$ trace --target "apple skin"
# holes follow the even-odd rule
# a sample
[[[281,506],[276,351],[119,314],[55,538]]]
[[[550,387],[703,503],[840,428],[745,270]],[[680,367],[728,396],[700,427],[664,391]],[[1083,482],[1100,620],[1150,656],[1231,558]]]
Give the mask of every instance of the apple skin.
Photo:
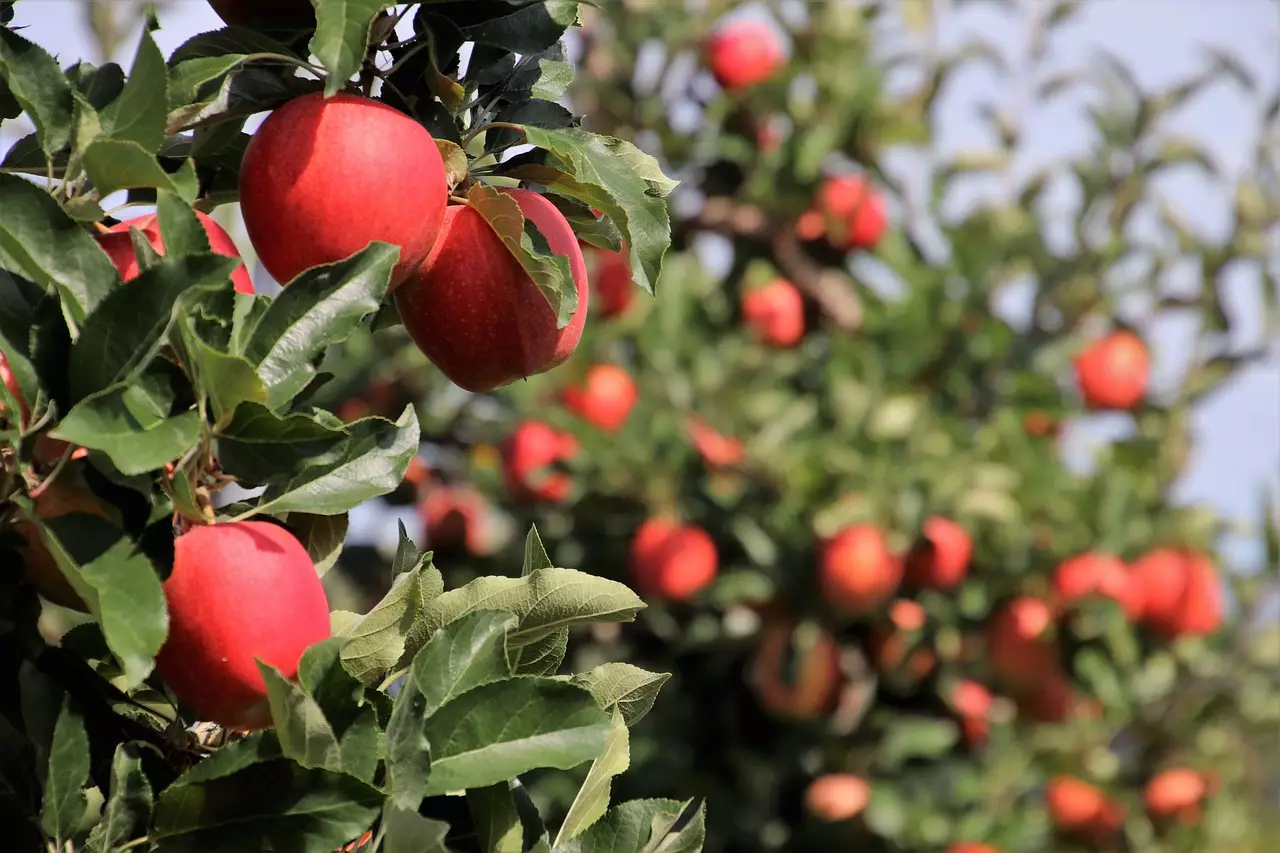
[[[224,22],[230,26],[307,29],[315,26],[315,10],[310,0],[209,0],[209,4]]]
[[[906,561],[906,580],[919,589],[951,589],[958,585],[966,576],[973,551],[972,539],[965,529],[950,519],[938,515],[927,519],[922,528],[922,540],[913,548]]]
[[[718,84],[727,91],[739,91],[762,83],[774,77],[785,61],[785,52],[779,35],[765,22],[758,20],[739,20],[725,24],[709,37],[704,46],[707,62]]]
[[[1078,387],[1087,408],[1102,410],[1131,410],[1142,400],[1148,389],[1151,367],[1150,353],[1142,339],[1130,331],[1120,330],[1092,343],[1075,358],[1074,363]]]
[[[632,281],[632,274],[625,253],[617,252],[597,251],[593,279],[593,308],[603,319],[612,319],[625,314],[634,301],[636,287]]]
[[[487,503],[480,493],[466,486],[438,486],[430,490],[419,506],[419,513],[424,525],[429,545],[435,549],[464,548],[469,555],[476,556],[483,555],[488,551],[485,533],[485,519],[487,512]]]
[[[859,174],[847,174],[830,177],[820,187],[814,208],[824,224],[831,223],[829,234],[832,244],[841,249],[872,249],[880,242],[887,228],[888,219],[883,196],[875,190],[864,176]],[[798,228],[812,230],[812,223],[801,217]],[[802,240],[807,234],[801,233]]]
[[[1187,824],[1198,822],[1200,815],[1200,805],[1209,792],[1208,780],[1202,774],[1192,769],[1183,767],[1170,769],[1159,772],[1148,781],[1144,793],[1144,800],[1147,812],[1156,821],[1162,821],[1177,817]]]
[[[705,422],[697,418],[691,418],[685,423],[691,441],[707,466],[711,468],[722,468],[736,465],[741,462],[744,456],[744,448],[741,440],[725,436]]]
[[[987,658],[994,672],[1011,687],[1030,690],[1041,685],[1058,671],[1057,647],[1043,636],[1054,623],[1054,612],[1046,601],[1028,596],[1022,596],[1012,600],[994,613],[987,627]]]
[[[403,282],[427,256],[441,233],[448,190],[443,162],[432,135],[414,119],[378,101],[343,93],[326,100],[321,92],[299,97],[275,109],[247,143],[239,179],[240,205],[249,237],[265,268],[276,281],[286,285],[305,269],[342,260],[366,248],[374,240],[398,246],[401,254],[392,274],[391,287]]]
[[[747,291],[742,298],[742,311],[745,321],[755,332],[760,339],[775,347],[788,348],[796,346],[804,337],[805,329],[803,300],[799,291],[792,283],[783,279],[777,279],[763,286]]]
[[[131,228],[137,228],[159,254],[163,255],[165,250],[157,216],[153,214],[127,220],[110,227],[106,233],[96,236],[99,244],[116,267],[123,281],[128,282],[137,277],[141,272],[130,234]],[[205,231],[212,251],[221,256],[239,259],[240,254],[231,237],[217,222],[203,212],[196,211],[196,215]],[[248,270],[243,264],[236,268],[231,277],[236,292],[251,294],[255,292]]]
[[[694,525],[682,525],[665,518],[657,518],[645,523],[638,529],[631,546],[631,568],[637,590],[644,598],[677,601],[688,601],[713,581],[718,571],[718,555],[714,542],[706,531]]]
[[[580,446],[573,435],[561,432],[540,421],[525,421],[518,425],[501,447],[504,477],[509,495],[516,501],[528,503],[545,502],[557,503],[565,501],[572,493],[573,479],[566,473],[549,469],[552,465],[569,460],[577,455]]]
[[[819,559],[819,581],[824,600],[836,610],[847,613],[862,613],[877,608],[895,592],[902,578],[903,564],[889,552],[883,534],[872,525],[855,525],[840,532],[822,547]]]
[[[1134,584],[1140,589],[1145,601],[1143,617],[1152,630],[1168,639],[1184,636],[1208,636],[1221,628],[1224,606],[1223,593],[1219,579],[1210,560],[1203,554],[1185,549],[1157,548],[1135,562],[1130,570]]]
[[[163,585],[170,619],[168,636],[156,659],[157,670],[178,697],[204,719],[231,728],[251,730],[269,727],[271,720],[265,685],[254,658],[276,667],[288,679],[295,678],[300,657],[308,647],[330,637],[330,614],[325,592],[305,547],[287,530],[268,522],[242,521],[194,528],[176,540],[173,571]]]
[[[989,716],[993,702],[991,692],[983,685],[973,680],[965,680],[957,683],[950,692],[950,703],[958,716],[965,741],[970,745],[976,747],[985,744],[989,738],[990,724]]]
[[[625,370],[614,365],[604,364],[591,367],[587,372],[582,386],[569,387],[562,393],[565,407],[600,429],[609,433],[617,432],[625,423],[636,402],[638,394],[635,382]]]
[[[13,524],[13,530],[24,540],[17,550],[22,559],[24,579],[46,599],[54,604],[86,614],[90,610],[60,568],[34,525],[24,521]],[[87,514],[109,519],[107,511],[92,493],[85,488],[69,482],[70,473],[65,472],[34,500],[36,515],[45,521],[73,514]]]
[[[557,329],[555,314],[540,290],[482,215],[468,205],[451,205],[445,213],[444,229],[434,250],[396,293],[396,301],[406,330],[422,352],[458,387],[479,394],[558,366],[571,356],[579,344],[588,313],[589,294],[585,262],[577,238],[567,220],[548,199],[531,190],[505,189],[518,203],[524,216],[538,227],[552,252],[567,257],[580,304],[565,328]]]
[[[871,788],[865,780],[855,775],[846,773],[833,773],[824,775],[814,780],[807,789],[804,796],[805,804],[809,812],[819,819],[826,822],[837,822],[850,820],[860,814],[869,804],[871,796]]]
[[[1053,584],[1059,604],[1068,605],[1095,594],[1111,598],[1120,603],[1129,621],[1136,621],[1142,617],[1144,608],[1144,599],[1141,586],[1133,578],[1127,565],[1119,559],[1108,554],[1089,552],[1068,559],[1059,564],[1054,573]]]

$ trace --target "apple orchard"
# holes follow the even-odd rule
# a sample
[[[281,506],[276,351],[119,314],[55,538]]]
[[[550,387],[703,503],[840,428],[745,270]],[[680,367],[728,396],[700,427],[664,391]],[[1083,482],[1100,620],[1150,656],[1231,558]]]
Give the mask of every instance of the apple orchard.
[[[1085,3],[1030,3],[1027,60],[1015,69],[992,44],[884,51],[886,31],[939,24],[879,2],[769,3],[744,16],[729,2],[521,0],[207,0],[226,27],[188,35],[165,57],[166,7],[148,11],[128,68],[59,57],[28,38],[37,0],[0,4],[0,120],[22,134],[0,160],[0,453],[0,820],[7,850],[568,853],[835,851],[1261,853],[1280,845],[1280,630],[1264,611],[1275,577],[1234,573],[1218,551],[1228,520],[1173,499],[1194,450],[1195,407],[1267,352],[1239,332],[1245,314],[1277,329],[1280,99],[1234,57],[1209,51],[1193,76],[1164,91],[1148,91],[1112,56],[1077,72],[1045,71],[1057,34]],[[937,102],[951,78],[977,63],[1032,101],[1087,90],[1093,150],[1013,179],[1025,117],[993,101],[989,149],[950,159],[933,150]],[[1216,84],[1244,89],[1259,106],[1261,140],[1238,178],[1165,124],[1187,101]],[[1189,170],[1232,200],[1226,236],[1201,235],[1159,198],[1163,174]],[[1152,329],[1173,313],[1197,319],[1192,358],[1175,383],[1159,383]],[[1086,471],[1065,462],[1063,435],[1096,416],[1128,425]],[[415,519],[387,551],[348,541],[348,515],[375,507]],[[957,212],[952,187],[994,176],[1003,189]],[[889,163],[903,152],[926,156],[925,188],[909,188]],[[1280,565],[1275,505],[1265,508],[1267,564]],[[1018,318],[994,306],[1014,286],[1030,295]],[[1248,305],[1225,295],[1236,274],[1253,276]],[[1064,183],[1077,198],[1069,213],[1043,200]],[[1173,269],[1194,269],[1195,290],[1167,286]],[[246,257],[283,287],[268,297]],[[223,228],[238,208],[247,240]]]

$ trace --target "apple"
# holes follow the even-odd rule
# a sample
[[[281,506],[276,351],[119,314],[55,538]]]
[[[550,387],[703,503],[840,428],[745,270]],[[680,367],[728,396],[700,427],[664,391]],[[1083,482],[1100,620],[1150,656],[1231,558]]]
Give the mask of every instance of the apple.
[[[431,480],[431,474],[430,467],[420,454],[415,454],[411,459],[405,473],[404,480],[414,486],[420,488],[426,485]]]
[[[594,292],[593,306],[600,316],[607,319],[618,317],[625,313],[633,302],[636,288],[632,280],[632,274],[626,253],[601,251],[595,252],[595,268],[591,281]]]
[[[441,234],[448,191],[443,161],[431,134],[414,119],[376,100],[342,93],[327,99],[318,92],[296,98],[274,110],[250,140],[243,157],[239,181],[241,208],[248,235],[264,266],[275,280],[286,285],[305,269],[342,260],[366,248],[374,240],[398,246],[400,254],[391,279],[392,288],[404,281],[424,260]]]
[[[1146,394],[1151,373],[1151,359],[1145,343],[1133,332],[1120,330],[1092,343],[1075,358],[1074,365],[1078,386],[1086,406],[1094,409],[1129,410],[1136,406]]]
[[[1124,815],[1120,806],[1112,801],[1097,787],[1071,776],[1059,775],[1050,780],[1045,791],[1046,803],[1051,819],[1058,829],[1068,834],[1090,838],[1099,843],[1106,843],[1119,831],[1124,821]]]
[[[762,630],[752,666],[752,685],[762,708],[773,717],[801,721],[812,720],[824,715],[832,709],[842,682],[839,664],[839,648],[833,636],[825,631],[818,631],[810,643],[793,642],[796,627],[789,619],[775,618],[767,621]]]
[[[626,371],[614,365],[603,364],[588,368],[583,386],[567,388],[563,393],[563,402],[568,409],[603,431],[611,433],[616,432],[624,425],[637,399],[637,389],[634,381]]]
[[[231,26],[271,28],[307,29],[315,26],[315,12],[311,0],[209,0],[209,4],[224,22]]]
[[[1131,579],[1144,599],[1143,618],[1154,631],[1169,639],[1185,636],[1206,636],[1217,631],[1222,625],[1224,605],[1221,583],[1211,562],[1205,555],[1188,549],[1157,548],[1137,560],[1130,569]]]
[[[471,556],[482,556],[490,551],[486,532],[487,502],[479,492],[466,486],[438,486],[430,490],[418,507],[430,547],[439,549],[462,548]]]
[[[913,680],[923,679],[932,671],[938,660],[931,647],[921,644],[918,633],[926,625],[927,615],[923,607],[917,602],[906,599],[898,599],[889,607],[889,618],[892,628],[881,625],[874,628],[869,638],[868,649],[871,658],[881,671],[902,670]]]
[[[1044,636],[1054,623],[1054,614],[1047,602],[1027,595],[1014,599],[996,611],[987,627],[987,658],[994,672],[1010,686],[1021,689],[1032,689],[1042,684],[1058,670],[1057,650],[1055,644]]]
[[[501,447],[505,480],[508,492],[514,500],[528,502],[562,502],[569,497],[573,487],[573,479],[568,475],[551,467],[575,457],[579,449],[577,440],[570,434],[561,432],[540,421],[525,421],[517,426]]]
[[[654,518],[638,529],[631,548],[631,567],[637,590],[646,598],[687,601],[711,583],[715,578],[718,567],[718,555],[714,542],[706,531],[694,525],[678,524],[666,518]]]
[[[947,853],[1000,853],[1000,849],[991,845],[979,842],[968,841],[964,841],[953,844],[947,848]]]
[[[990,725],[989,717],[993,701],[990,691],[980,683],[970,680],[965,680],[957,683],[952,689],[950,695],[950,703],[960,719],[961,728],[966,742],[973,746],[980,746],[988,741]]]
[[[845,773],[834,773],[821,776],[813,781],[806,790],[804,801],[809,812],[819,819],[826,822],[836,822],[849,820],[862,813],[869,803],[871,796],[871,789],[868,783],[857,775]]]
[[[742,310],[744,319],[760,338],[770,345],[785,348],[794,347],[803,339],[805,331],[804,306],[800,291],[790,282],[783,279],[776,279],[763,286],[749,290],[742,296]]]
[[[1200,818],[1200,805],[1209,792],[1208,780],[1200,773],[1190,768],[1174,768],[1159,772],[1148,781],[1144,793],[1144,800],[1148,814],[1157,821],[1179,818],[1185,823],[1194,823]]]
[[[888,218],[883,196],[873,188],[865,176],[858,174],[845,174],[828,178],[819,189],[814,208],[820,215],[832,244],[839,249],[872,249],[879,243],[887,228]]]
[[[300,657],[306,649],[330,636],[330,613],[324,589],[305,547],[287,530],[267,521],[241,521],[193,528],[176,539],[173,569],[163,587],[169,614],[169,634],[156,659],[157,670],[176,695],[203,719],[230,728],[250,730],[268,727],[272,723],[265,685],[255,659],[274,666],[288,679],[295,678]]]
[[[504,189],[516,200],[525,218],[536,225],[553,253],[567,257],[580,304],[565,328],[557,328],[555,313],[538,287],[482,215],[468,205],[452,205],[446,211],[443,231],[436,247],[396,293],[396,301],[406,330],[422,352],[452,381],[465,390],[482,393],[558,366],[571,356],[579,344],[588,312],[589,293],[584,256],[569,222],[546,197],[526,189]]]
[[[1093,595],[1099,595],[1110,598],[1120,603],[1129,619],[1135,621],[1141,617],[1144,604],[1141,586],[1133,578],[1124,562],[1113,556],[1094,552],[1089,552],[1068,559],[1059,564],[1054,573],[1053,580],[1054,589],[1059,603],[1068,605]]]
[[[708,38],[704,46],[708,64],[718,84],[727,91],[739,91],[762,83],[774,77],[785,61],[784,47],[778,33],[766,22],[752,18],[727,22]]]
[[[966,575],[973,550],[972,539],[966,530],[954,521],[940,516],[934,516],[927,519],[923,526],[921,539],[908,555],[905,566],[905,576],[907,581],[919,589],[951,589],[960,583]]]
[[[124,221],[112,226],[106,232],[96,236],[97,241],[116,267],[122,280],[128,282],[137,277],[141,272],[129,230],[136,228],[160,256],[165,253],[158,217],[152,214]],[[217,222],[203,212],[195,211],[196,215],[204,229],[212,251],[221,256],[239,259],[240,254],[231,237]],[[247,269],[242,263],[231,275],[236,292],[251,294],[255,292]]]
[[[701,419],[691,417],[685,422],[691,441],[707,466],[713,468],[732,467],[742,461],[744,454],[743,442],[735,438],[726,437]]]
[[[819,558],[819,584],[824,598],[828,604],[837,610],[848,613],[860,613],[875,609],[890,597],[898,588],[903,572],[902,563],[889,552],[884,536],[876,527],[869,525],[856,525],[845,529],[822,546]]]
[[[12,529],[22,540],[16,549],[22,560],[24,579],[46,600],[63,607],[85,613],[90,610],[60,568],[34,525],[28,522],[21,521],[14,524]],[[33,500],[36,515],[43,520],[50,520],[73,514],[86,514],[109,519],[108,512],[94,494],[86,488],[71,481],[72,473],[66,470]]]
[[[0,379],[19,405],[19,421],[17,425],[20,429],[26,426],[30,416],[30,409],[26,402],[16,377],[13,373],[4,353],[0,351]],[[0,400],[0,418],[7,418],[4,401]]]

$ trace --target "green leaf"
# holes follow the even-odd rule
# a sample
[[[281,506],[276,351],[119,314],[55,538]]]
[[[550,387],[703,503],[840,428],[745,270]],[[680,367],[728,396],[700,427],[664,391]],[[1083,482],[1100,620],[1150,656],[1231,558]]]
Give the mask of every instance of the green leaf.
[[[281,74],[278,68],[248,66],[242,65],[227,73],[217,88],[206,98],[189,105],[175,108],[168,116],[166,129],[170,134],[192,128],[209,127],[228,122],[241,122],[251,115],[272,109],[294,98],[321,90],[321,83],[309,78]]]
[[[337,736],[341,737],[359,716],[364,687],[344,669],[341,663],[341,648],[346,642],[343,637],[332,637],[311,646],[303,653],[298,666],[298,682],[302,688],[321,708]]]
[[[574,80],[574,69],[572,64],[566,60],[562,51],[559,56],[542,56],[538,61],[540,71],[538,79],[532,90],[533,97],[547,101],[556,101],[564,95]]]
[[[154,402],[141,385],[119,383],[87,397],[73,407],[51,435],[55,438],[105,453],[124,476],[141,475],[160,468],[181,456],[200,441],[201,419],[198,412],[188,411],[172,417],[156,410]]]
[[[516,169],[511,175],[528,178],[592,206],[609,216],[622,232],[629,247],[633,277],[637,284],[652,294],[659,276],[664,256],[670,245],[670,220],[666,199],[677,183],[666,176],[655,159],[628,142],[575,129],[552,129],[525,125],[525,136],[528,143],[549,152],[563,164],[563,170],[544,166],[527,166]]]
[[[214,56],[190,58],[175,64],[169,69],[168,90],[168,105],[170,111],[183,109],[196,102],[201,88],[206,84],[219,79],[244,62],[248,55],[241,53],[232,53]]]
[[[184,786],[193,786],[211,781],[229,778],[257,764],[275,761],[282,758],[281,747],[273,731],[251,733],[243,738],[230,741],[183,773],[166,792]]]
[[[949,750],[959,739],[959,728],[954,721],[946,719],[915,718],[904,716],[892,721],[880,742],[878,758],[889,768],[896,768],[911,758],[937,758]]]
[[[77,321],[93,311],[120,279],[110,260],[90,235],[66,215],[50,195],[25,179],[0,173],[0,268],[30,280],[46,288],[56,286],[66,302],[78,309],[71,312]]]
[[[169,192],[160,192],[157,201],[157,215],[166,256],[181,257],[189,255],[208,253],[211,249],[207,233],[193,209],[181,199]]]
[[[96,853],[110,853],[130,841],[145,835],[150,819],[153,797],[151,786],[142,768],[141,755],[138,745],[134,743],[122,743],[117,746],[113,759],[110,795],[106,802],[100,823],[94,828],[88,839],[88,847]]]
[[[526,677],[496,682],[470,690],[447,703],[426,721],[425,732],[431,747],[431,773],[427,780],[426,796],[494,784],[536,768],[570,769],[599,755],[609,730],[609,719],[585,690],[553,679]]]
[[[324,464],[309,466],[285,483],[269,486],[257,505],[257,510],[277,513],[298,510],[324,515],[342,514],[367,500],[392,492],[398,487],[422,436],[413,406],[408,406],[395,424],[380,418],[370,418],[350,424],[347,429],[349,439],[335,460]]]
[[[387,741],[389,805],[416,813],[426,793],[432,762],[431,747],[425,731],[425,699],[410,674],[396,698],[386,732]]]
[[[211,407],[216,426],[225,426],[235,415],[243,403],[265,404],[268,397],[267,390],[253,364],[243,357],[229,353],[207,341],[198,330],[196,317],[191,313],[184,313],[178,316],[177,330],[181,339],[185,365],[198,392],[203,395]]]
[[[504,245],[519,262],[547,300],[556,315],[558,328],[566,327],[578,306],[577,288],[572,278],[567,257],[553,253],[532,222],[525,219],[515,198],[506,193],[477,182],[467,194],[467,203],[484,218]]]
[[[344,544],[348,528],[348,517],[345,513],[333,515],[323,515],[295,512],[289,514],[287,521],[288,527],[305,547],[320,576],[324,576],[338,561]]]
[[[283,754],[303,767],[341,771],[342,765],[337,738],[322,709],[301,687],[287,680],[273,667],[258,660],[258,666],[266,686],[274,726]]]
[[[525,541],[523,565],[521,575],[527,576],[540,569],[552,568],[553,566],[535,526],[531,525]]]
[[[612,778],[626,771],[630,763],[629,744],[629,731],[619,712],[615,710],[611,728],[602,752],[594,761],[566,815],[552,847],[556,847],[582,833],[604,815],[609,805]]]
[[[558,671],[567,652],[569,633],[567,628],[562,628],[544,636],[538,640],[510,651],[508,655],[512,672],[518,675],[553,675]]]
[[[132,141],[148,152],[158,152],[165,138],[168,76],[164,58],[147,29],[143,28],[138,48],[130,74],[119,97],[101,113],[103,132],[114,139]]]
[[[626,663],[610,662],[572,677],[572,682],[588,690],[603,710],[609,711],[617,707],[628,726],[633,726],[646,716],[651,709],[661,688],[672,676],[668,673],[654,673]]]
[[[347,773],[371,784],[375,782],[380,763],[385,757],[384,734],[379,724],[377,712],[372,704],[362,706],[359,714],[340,739],[340,749],[341,765]]]
[[[8,91],[35,124],[43,150],[50,156],[67,145],[70,138],[73,104],[71,87],[57,61],[39,46],[23,38],[7,27],[0,27],[0,76],[4,81]]]
[[[391,4],[385,0],[316,0],[316,29],[309,46],[311,52],[330,74],[325,86],[326,97],[336,94],[360,68],[365,58],[372,23],[376,15],[384,8]]]
[[[320,423],[313,415],[298,413],[282,416],[255,402],[245,402],[236,409],[230,422],[221,429],[218,438],[218,454],[224,470],[246,483],[260,485],[285,483],[311,465],[329,464],[341,458],[341,453],[349,438],[346,432]]]
[[[467,804],[476,828],[477,840],[482,853],[523,853],[524,830],[512,794],[510,783],[505,781],[491,786],[467,790]]]
[[[584,832],[556,849],[556,853],[646,853],[656,847],[679,818],[687,804],[671,800],[632,800],[614,807]]]
[[[258,319],[250,334],[243,353],[255,364],[268,391],[270,407],[277,408],[289,403],[316,376],[317,370],[312,362],[331,345],[342,342],[358,327],[364,318],[376,312],[387,291],[392,270],[400,253],[397,247],[375,242],[357,254],[336,263],[307,270],[291,282]]]
[[[42,801],[41,822],[45,831],[59,847],[68,842],[76,835],[85,812],[86,800],[83,789],[89,779],[89,744],[82,713],[68,693],[64,698],[54,729]]]
[[[417,809],[409,810],[388,805],[383,811],[383,839],[381,849],[385,853],[451,853],[445,843],[445,839],[451,829],[448,823],[423,817],[417,813]]]
[[[428,564],[395,576],[391,588],[377,605],[365,616],[345,633],[347,640],[342,649],[341,658],[344,667],[351,675],[366,685],[376,684],[403,655],[405,650],[405,639],[414,620],[430,600],[426,596],[435,584],[427,578],[432,575],[439,576],[438,570]]]
[[[556,44],[567,29],[576,22],[578,14],[578,0],[548,0],[544,2],[520,3],[476,3],[469,0],[454,0],[431,6],[432,11],[446,17],[458,27],[464,39],[501,48],[514,53],[531,54],[540,52]]]
[[[506,657],[506,634],[516,623],[516,617],[509,612],[488,610],[470,614],[437,631],[414,658],[411,670],[413,678],[424,698],[423,715],[428,717],[449,701],[470,690],[512,676]]]
[[[175,173],[166,172],[152,153],[136,142],[99,137],[93,140],[84,151],[82,157],[83,165],[99,196],[103,198],[119,190],[147,188],[172,192],[188,202],[194,201],[198,192],[198,182],[193,163],[187,159]]]

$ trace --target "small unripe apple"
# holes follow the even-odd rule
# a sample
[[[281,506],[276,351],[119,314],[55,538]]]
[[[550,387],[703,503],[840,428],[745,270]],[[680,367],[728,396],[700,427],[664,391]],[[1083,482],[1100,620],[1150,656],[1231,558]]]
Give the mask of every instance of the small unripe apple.
[[[922,529],[922,541],[917,543],[907,557],[905,575],[908,582],[920,589],[951,589],[960,583],[966,575],[973,551],[972,539],[965,529],[950,519],[934,515],[926,520]]]
[[[871,792],[869,784],[862,778],[853,774],[843,773],[833,773],[819,777],[810,784],[805,794],[805,803],[810,813],[822,821],[835,822],[850,820],[860,814],[870,802]]]
[[[1148,781],[1144,794],[1146,809],[1154,821],[1178,817],[1191,824],[1199,818],[1200,805],[1208,793],[1209,785],[1203,774],[1189,768],[1175,768],[1159,772]]]
[[[1075,358],[1074,364],[1078,386],[1086,406],[1094,409],[1127,410],[1137,405],[1145,395],[1149,384],[1151,361],[1146,344],[1133,332],[1121,329],[1091,344]]]
[[[419,506],[419,513],[425,529],[428,545],[437,549],[461,548],[473,556],[485,555],[490,550],[486,534],[487,502],[479,492],[466,486],[438,486],[430,490]]]
[[[1224,605],[1221,584],[1210,560],[1203,554],[1185,549],[1157,548],[1136,561],[1130,569],[1131,578],[1144,598],[1143,618],[1155,632],[1171,639],[1183,636],[1204,636],[1214,633],[1221,627]]]
[[[108,229],[106,233],[97,235],[96,239],[116,267],[123,281],[128,282],[137,277],[141,272],[130,233],[131,228],[138,229],[159,255],[164,255],[165,251],[158,218],[155,213],[120,222]],[[195,211],[196,215],[204,229],[213,253],[226,257],[240,259],[240,254],[231,237],[216,221],[201,211]],[[231,275],[236,292],[251,294],[255,292],[247,269],[242,263]]]
[[[310,0],[209,0],[210,5],[223,21],[232,26],[303,29],[315,27],[315,10]]]
[[[260,729],[272,724],[265,685],[255,659],[274,666],[288,679],[295,678],[300,657],[306,649],[330,636],[330,614],[325,592],[305,547],[285,529],[269,522],[243,521],[194,528],[176,539],[173,570],[163,586],[169,614],[169,634],[156,659],[157,670],[176,695],[203,719],[236,729]]]
[[[16,550],[22,559],[24,579],[49,601],[66,608],[87,613],[88,607],[63,573],[34,525],[24,521],[13,524],[13,531],[23,539]],[[65,471],[34,500],[35,514],[43,520],[50,520],[73,514],[86,514],[106,518],[110,518],[102,504],[89,490],[70,481],[71,473]]]
[[[452,381],[465,390],[482,393],[550,369],[566,361],[578,346],[588,314],[589,291],[585,263],[578,240],[565,216],[545,197],[527,189],[504,189],[517,202],[524,216],[538,228],[553,253],[566,257],[580,303],[565,328],[558,328],[555,314],[545,296],[483,216],[469,205],[452,205],[445,212],[444,229],[435,248],[395,295],[404,327],[422,352]]]
[[[714,542],[706,531],[697,526],[676,524],[667,519],[658,518],[652,520],[638,530],[631,549],[633,575],[638,591],[647,598],[681,601],[689,600],[713,581],[718,570],[718,555]]]
[[[827,233],[836,248],[872,249],[877,245],[887,229],[888,218],[883,196],[873,188],[865,176],[858,174],[845,174],[829,178],[820,187],[815,206],[827,227]]]
[[[987,658],[994,672],[1011,686],[1018,688],[1035,688],[1057,672],[1057,648],[1045,635],[1054,622],[1054,613],[1047,603],[1038,598],[1023,596],[1010,601],[993,615],[987,627]]]
[[[686,425],[691,441],[707,466],[713,468],[727,467],[738,464],[742,460],[744,453],[743,443],[738,439],[725,436],[705,422],[697,418],[689,418]]]
[[[799,291],[792,283],[783,279],[776,279],[766,285],[747,291],[742,298],[742,310],[744,319],[761,339],[772,346],[787,348],[793,347],[803,339],[805,330],[803,300]]]
[[[272,112],[250,140],[243,157],[239,181],[240,202],[246,229],[263,265],[275,280],[285,285],[310,267],[337,262],[366,248],[374,240],[400,247],[400,255],[390,280],[393,287],[405,280],[427,256],[441,233],[448,190],[443,162],[432,135],[414,119],[376,100],[341,93],[327,99],[319,92],[293,99]]]
[[[618,431],[625,423],[637,399],[638,394],[635,382],[627,372],[616,365],[603,364],[591,367],[587,372],[582,386],[566,388],[563,394],[563,402],[568,409],[603,431],[612,433]]]
[[[771,619],[763,626],[752,667],[752,685],[762,708],[771,715],[779,718],[803,721],[816,719],[830,712],[836,700],[842,680],[839,664],[839,648],[834,638],[826,631],[819,631],[810,643],[800,643],[798,637],[794,649],[795,625],[788,619]],[[793,666],[791,659],[793,651],[797,655]]]
[[[568,498],[573,488],[573,480],[569,475],[552,467],[576,457],[579,448],[577,440],[571,434],[561,432],[540,421],[525,421],[518,426],[502,445],[503,468],[507,489],[513,499],[528,502],[562,502]]]
[[[762,20],[738,20],[727,23],[716,31],[706,42],[705,49],[708,64],[718,84],[726,90],[737,91],[757,85],[771,79],[786,61],[784,47],[777,32]]]
[[[614,318],[623,315],[633,302],[636,289],[626,254],[621,252],[596,251],[594,274],[591,279],[593,287],[593,307],[604,319]]]
[[[895,592],[902,578],[902,563],[889,552],[884,535],[872,525],[855,525],[840,532],[822,547],[819,562],[819,583],[824,598],[830,606],[842,612],[855,613],[866,612],[877,608]]]

